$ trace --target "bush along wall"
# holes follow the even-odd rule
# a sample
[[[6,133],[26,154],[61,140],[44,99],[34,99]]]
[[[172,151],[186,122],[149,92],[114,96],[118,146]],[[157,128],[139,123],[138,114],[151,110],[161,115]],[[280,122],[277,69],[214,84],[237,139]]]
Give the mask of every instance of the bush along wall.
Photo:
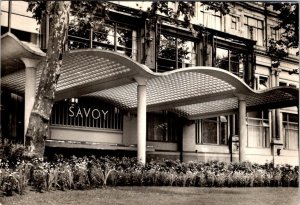
[[[253,164],[249,162],[237,163],[225,163],[216,161],[212,161],[207,163],[201,162],[190,162],[182,163],[178,161],[167,160],[159,162],[152,161],[144,165],[137,163],[137,158],[93,157],[95,156],[81,158],[73,157],[67,159],[59,155],[54,161],[46,161],[39,159],[34,159],[26,161],[14,157],[15,161],[2,160],[0,166],[0,179],[1,191],[6,195],[11,195],[14,193],[23,194],[26,187],[29,186],[40,192],[52,190],[81,189],[88,189],[109,186],[180,186],[185,187],[189,186],[202,187],[254,187],[271,186],[275,187],[280,186],[289,186],[298,187],[299,166],[293,167],[289,165],[280,165],[275,166],[271,163],[267,163],[263,165]]]

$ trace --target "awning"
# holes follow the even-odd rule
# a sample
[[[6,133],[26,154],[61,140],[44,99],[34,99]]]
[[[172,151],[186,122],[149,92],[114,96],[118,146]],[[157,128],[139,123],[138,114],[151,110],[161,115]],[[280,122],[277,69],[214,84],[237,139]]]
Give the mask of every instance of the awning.
[[[56,98],[57,101],[67,98],[85,96],[93,96],[101,98],[123,109],[135,112],[137,105],[137,84],[134,79],[138,76],[139,77],[147,78],[147,111],[158,110],[170,110],[190,119],[203,116],[228,113],[237,111],[238,105],[238,97],[242,95],[245,97],[248,109],[266,108],[264,109],[286,107],[298,105],[298,89],[289,87],[278,87],[264,90],[256,91],[252,89],[236,76],[227,71],[218,68],[198,66],[198,67],[185,68],[163,73],[155,73],[145,66],[134,61],[128,57],[118,53],[96,49],[84,49],[71,51],[64,54],[61,75],[58,82]],[[20,93],[24,93],[24,89],[25,79],[24,70],[19,70],[1,77],[1,87]],[[39,82],[42,65],[40,65],[37,74],[37,83]],[[10,58],[14,57],[12,52]]]
[[[24,72],[24,68],[25,68],[24,64],[21,60],[21,58],[25,58],[36,59],[38,60],[43,58],[46,54],[42,51],[40,49],[37,45],[26,42],[20,41],[16,36],[11,33],[7,33],[1,36],[1,76],[4,76],[10,73],[12,73],[18,71]]]

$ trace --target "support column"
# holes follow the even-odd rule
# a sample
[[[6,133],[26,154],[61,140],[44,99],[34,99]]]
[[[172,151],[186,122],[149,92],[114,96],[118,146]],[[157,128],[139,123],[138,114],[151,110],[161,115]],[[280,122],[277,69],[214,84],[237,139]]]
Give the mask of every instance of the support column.
[[[34,105],[36,88],[36,72],[37,66],[40,61],[32,59],[25,58],[21,58],[21,59],[25,65],[25,99],[24,118],[24,135],[25,137],[29,121],[30,114],[33,106]]]
[[[145,164],[146,162],[146,104],[146,87],[147,79],[142,77],[135,77],[136,82],[138,83],[137,90],[137,158],[139,163]]]
[[[282,141],[283,137],[282,128],[283,124],[282,126],[282,115],[280,111],[280,109],[276,109],[275,113],[276,115],[276,123],[277,131],[276,129],[277,133],[277,139],[278,139]],[[275,79],[276,86],[279,86],[279,75],[281,71],[281,69],[277,69],[277,70],[275,74],[275,78],[276,80]]]
[[[247,135],[246,118],[246,102],[244,97],[239,97],[239,162],[241,162],[245,161],[245,151],[247,144]]]

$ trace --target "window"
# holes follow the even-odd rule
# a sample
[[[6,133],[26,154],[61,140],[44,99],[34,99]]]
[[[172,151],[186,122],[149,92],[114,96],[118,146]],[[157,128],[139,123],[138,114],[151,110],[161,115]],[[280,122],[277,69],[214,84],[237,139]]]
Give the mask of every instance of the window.
[[[50,121],[53,126],[77,127],[92,128],[96,128],[114,130],[119,130],[119,131],[123,129],[123,113],[118,108],[98,100],[93,98],[74,98],[61,101],[55,103],[53,107]]]
[[[196,139],[196,144],[211,144],[222,145],[226,145],[228,141],[228,116],[218,116],[220,117],[209,118],[198,120],[195,121],[195,129],[196,135],[195,133]]]
[[[195,66],[196,62],[195,43],[195,42],[185,39],[179,38],[175,36],[163,34],[160,34],[157,63],[158,67],[158,71],[160,72],[181,68]]]
[[[270,147],[270,130],[268,117],[269,113],[268,111],[259,111],[257,112],[251,112],[247,113],[247,143],[248,147],[265,148]]]
[[[279,86],[289,86],[295,88],[299,87],[295,84],[297,83],[292,83],[285,81],[280,81],[279,84]]]
[[[256,75],[255,80],[255,85],[254,89],[258,90],[265,89],[269,88],[270,87],[269,84],[269,80],[268,76]]]
[[[238,26],[239,18],[234,16],[231,16],[231,29],[236,30],[238,30]]]
[[[216,59],[215,66],[231,72],[232,73],[243,79],[244,75],[244,69],[245,65],[244,58],[245,60],[245,55],[239,51],[229,50],[229,49],[217,47],[216,50]]]
[[[212,10],[209,10],[207,5],[202,5],[200,8],[200,13],[198,17],[199,19],[200,24],[204,25],[203,26],[218,30],[221,30],[222,26],[221,21],[221,14],[220,12],[216,12]]]
[[[294,150],[298,150],[299,145],[298,136],[298,126],[299,120],[298,115],[294,114],[286,113],[282,113],[283,121],[283,133],[284,149]]]
[[[182,126],[179,119],[175,114],[167,112],[168,111],[163,111],[159,113],[148,113],[147,116],[147,140],[151,141],[172,142],[176,142],[181,138],[182,132]]]
[[[114,22],[107,22],[107,24],[100,24],[93,29],[92,31],[88,28],[84,28],[78,29],[75,19],[72,19],[70,23],[69,30],[69,48],[72,49],[87,48],[91,47],[106,50],[110,50],[118,52],[130,57],[136,60],[137,54],[137,37],[136,30],[133,26],[118,23]]]
[[[248,17],[246,15],[245,19],[246,18],[245,24],[246,30],[246,37],[257,41],[257,45],[263,46],[263,21],[254,18]]]
[[[271,39],[278,40],[279,40],[279,30],[277,30],[273,27],[270,27],[271,35]]]

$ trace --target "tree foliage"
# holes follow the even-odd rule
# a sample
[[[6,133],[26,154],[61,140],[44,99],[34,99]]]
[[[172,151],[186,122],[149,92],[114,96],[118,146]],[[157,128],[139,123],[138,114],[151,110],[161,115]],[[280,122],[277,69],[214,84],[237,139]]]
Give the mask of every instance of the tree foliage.
[[[283,2],[274,3],[266,3],[266,6],[272,7],[274,11],[278,13],[278,18],[279,22],[273,29],[281,31],[279,40],[271,39],[269,40],[269,44],[268,53],[271,58],[272,62],[272,66],[276,68],[280,65],[280,60],[287,56],[288,56],[288,48],[299,48],[299,3]],[[297,51],[296,55],[299,55],[299,51]]]

